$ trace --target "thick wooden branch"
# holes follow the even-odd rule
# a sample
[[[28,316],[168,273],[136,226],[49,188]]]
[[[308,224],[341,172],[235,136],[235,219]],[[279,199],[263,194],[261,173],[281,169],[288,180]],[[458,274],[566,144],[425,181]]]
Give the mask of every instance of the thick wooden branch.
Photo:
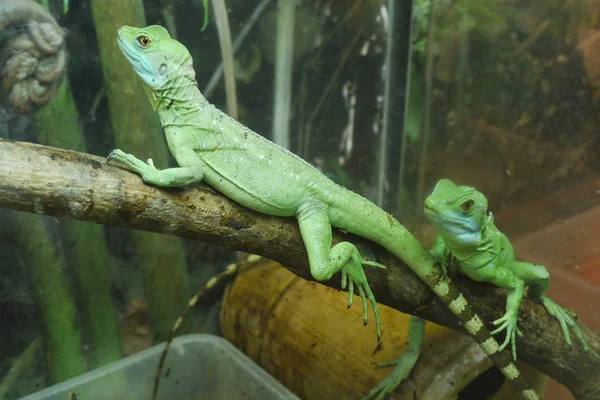
[[[294,273],[311,280],[307,257],[296,221],[292,218],[273,217],[250,211],[203,185],[182,189],[159,189],[144,184],[138,176],[115,165],[107,164],[104,158],[32,144],[0,140],[0,207],[51,215],[168,234],[200,240],[224,247],[255,253],[279,262]],[[524,335],[518,342],[518,354],[520,359],[566,385],[580,399],[600,399],[600,360],[583,351],[576,337],[572,348],[566,344],[557,321],[550,317],[540,305],[524,300],[520,315],[520,328]],[[364,254],[388,266],[386,270],[368,269],[367,274],[373,290],[378,301],[404,312],[419,316],[456,330],[461,329],[453,316],[437,298],[404,264],[380,247],[361,238],[335,231],[334,241],[348,240],[356,243]],[[484,321],[495,320],[504,314],[505,293],[490,286],[465,279],[456,279],[458,284]],[[584,325],[584,334],[593,348],[600,353],[600,338]],[[324,284],[339,288],[340,277],[335,277]]]

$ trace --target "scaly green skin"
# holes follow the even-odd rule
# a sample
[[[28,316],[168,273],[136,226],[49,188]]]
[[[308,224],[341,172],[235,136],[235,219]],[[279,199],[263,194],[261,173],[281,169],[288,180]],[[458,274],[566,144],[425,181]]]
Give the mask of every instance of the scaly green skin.
[[[503,352],[498,352],[498,345],[448,278],[435,265],[435,261],[402,225],[368,200],[334,183],[304,160],[260,136],[231,118],[207,102],[198,89],[190,55],[185,46],[171,38],[163,27],[151,26],[146,28],[121,27],[118,32],[118,42],[121,49],[142,81],[149,100],[161,119],[169,148],[180,167],[157,170],[150,159],[147,163],[116,149],[107,158],[120,162],[140,175],[145,183],[161,187],[185,186],[203,181],[233,200],[253,210],[270,215],[296,217],[308,255],[312,277],[319,281],[329,280],[333,275],[341,271],[343,288],[349,280],[349,306],[351,306],[355,285],[362,299],[365,324],[367,320],[366,298],[372,303],[380,338],[379,315],[375,299],[369,287],[362,265],[384,267],[376,263],[363,260],[355,246],[347,242],[339,243],[332,248],[331,225],[378,243],[400,258],[444,301],[491,358],[503,371],[509,379],[513,379],[530,399],[538,398],[522,379],[518,371]]]
[[[450,253],[457,261],[458,271],[476,281],[487,282],[508,290],[505,315],[492,323],[499,326],[492,334],[506,330],[506,337],[499,349],[504,349],[510,342],[514,359],[516,360],[516,335],[522,335],[517,326],[517,318],[525,287],[529,286],[528,297],[542,304],[550,314],[556,317],[560,323],[566,342],[571,345],[569,326],[581,342],[585,350],[597,355],[587,343],[574,319],[575,315],[568,312],[544,295],[549,285],[550,277],[544,266],[515,260],[513,248],[509,240],[495,225],[492,213],[487,210],[487,200],[485,196],[472,187],[458,186],[449,180],[443,179],[438,182],[433,192],[425,201],[425,214],[435,227],[439,235],[430,253],[444,263]]]

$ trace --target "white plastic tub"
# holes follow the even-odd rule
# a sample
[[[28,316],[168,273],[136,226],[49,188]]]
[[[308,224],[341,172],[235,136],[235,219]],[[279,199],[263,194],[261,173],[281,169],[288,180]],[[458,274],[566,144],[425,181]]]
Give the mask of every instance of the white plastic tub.
[[[242,399],[247,400],[285,400],[298,398],[227,341],[219,337],[205,334],[192,334],[181,336],[175,339],[168,356],[160,383],[158,400],[197,400],[204,399],[217,400],[221,399],[226,400]],[[164,347],[164,343],[146,350],[80,376],[22,398],[20,400],[68,400],[68,392],[74,392],[79,400],[151,400],[154,381],[159,358]]]

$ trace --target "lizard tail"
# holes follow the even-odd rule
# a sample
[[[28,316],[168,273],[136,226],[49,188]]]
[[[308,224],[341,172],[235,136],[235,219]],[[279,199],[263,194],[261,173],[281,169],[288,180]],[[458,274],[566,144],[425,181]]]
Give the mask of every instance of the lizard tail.
[[[456,316],[468,332],[491,359],[504,375],[508,379],[518,388],[525,399],[530,400],[539,400],[540,398],[536,391],[530,386],[522,376],[519,370],[515,365],[508,351],[499,351],[499,344],[484,325],[481,319],[473,310],[463,295],[458,290],[448,277],[442,275],[432,289]]]
[[[225,270],[209,279],[203,287],[191,298],[183,311],[176,321],[171,331],[160,358],[154,383],[153,394],[153,400],[156,400],[161,376],[165,361],[173,340],[182,326],[184,320],[188,313],[197,303],[201,298],[220,282],[229,277],[235,276],[240,268],[238,264],[230,264]]]

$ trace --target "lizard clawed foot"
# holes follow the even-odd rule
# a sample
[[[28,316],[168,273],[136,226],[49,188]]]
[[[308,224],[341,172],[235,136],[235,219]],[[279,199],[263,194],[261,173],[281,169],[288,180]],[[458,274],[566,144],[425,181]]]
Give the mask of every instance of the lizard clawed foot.
[[[400,357],[391,361],[380,363],[373,363],[379,367],[383,367],[395,365],[395,368],[392,373],[370,390],[361,400],[367,400],[371,399],[376,400],[382,400],[385,396],[389,394],[407,378],[414,367],[420,355],[413,352],[406,352]]]
[[[375,262],[363,260],[355,246],[347,242],[342,242],[333,247],[330,251],[330,260],[337,265],[344,265],[341,267],[342,275],[342,281],[341,286],[343,290],[348,286],[349,295],[348,308],[352,307],[355,287],[355,284],[362,301],[363,311],[363,321],[366,326],[368,321],[367,311],[368,309],[366,301],[368,299],[372,306],[376,322],[377,330],[377,338],[379,342],[381,337],[380,318],[376,300],[371,290],[364,272],[363,265],[372,266],[385,269],[386,267],[381,264]]]
[[[510,312],[506,312],[504,316],[492,322],[496,325],[502,324],[498,328],[491,332],[492,336],[506,329],[506,336],[504,341],[499,347],[499,351],[502,351],[510,342],[512,351],[513,359],[515,360],[517,359],[516,348],[516,337],[517,333],[521,338],[523,335],[517,325],[517,313]]]
[[[569,329],[569,327],[571,328],[581,343],[585,351],[590,353],[596,357],[600,358],[598,354],[594,349],[590,347],[575,320],[576,318],[576,314],[568,311],[563,308],[546,296],[542,296],[538,301],[545,307],[549,314],[555,317],[559,322],[565,338],[565,341],[570,345],[572,345]]]
[[[448,260],[445,258],[443,258],[438,260],[440,266],[442,270],[442,273],[444,278],[448,277],[448,264],[446,260]]]
[[[155,167],[151,159],[148,159],[148,164],[143,161],[130,154],[126,153],[119,149],[115,149],[111,151],[107,158],[107,162],[113,160],[118,162],[124,165],[141,176],[146,182],[148,175],[156,173],[158,171]]]
[[[381,400],[387,395],[393,392],[410,374],[420,356],[425,330],[425,320],[412,316],[410,321],[409,330],[409,345],[408,349],[403,355],[396,359],[391,361],[380,363],[373,363],[378,367],[395,366],[394,370],[388,376],[369,391],[361,400],[373,399],[376,400]]]
[[[124,164],[127,165],[138,162],[142,162],[139,160],[132,155],[124,152],[119,149],[115,149],[111,151],[107,157],[107,162],[112,161],[116,161]]]
[[[428,252],[435,260],[440,266],[444,277],[448,277],[449,265],[448,260],[451,253],[450,252],[443,242],[439,242],[439,238],[436,243]]]

